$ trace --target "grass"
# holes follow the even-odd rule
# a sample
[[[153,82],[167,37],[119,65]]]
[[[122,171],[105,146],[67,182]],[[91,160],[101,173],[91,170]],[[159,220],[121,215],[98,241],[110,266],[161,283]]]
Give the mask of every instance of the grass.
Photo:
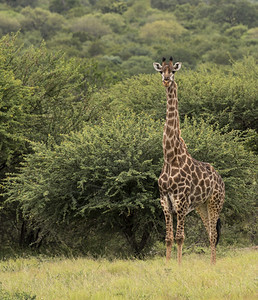
[[[45,299],[49,300],[66,299],[97,299],[101,300],[106,299],[187,299],[257,299],[257,284],[255,277],[257,270],[257,251],[249,249],[240,251],[229,252],[222,257],[218,258],[216,266],[211,266],[208,255],[191,254],[183,256],[183,263],[180,268],[174,259],[166,266],[164,258],[158,257],[146,260],[119,260],[109,261],[105,259],[96,260],[84,258],[78,258],[74,259],[37,257],[11,259],[0,262],[0,299],[27,299]]]

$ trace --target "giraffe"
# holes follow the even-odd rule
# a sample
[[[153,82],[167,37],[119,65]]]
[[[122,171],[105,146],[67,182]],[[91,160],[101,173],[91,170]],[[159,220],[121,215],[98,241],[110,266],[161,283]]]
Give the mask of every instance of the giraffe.
[[[211,263],[215,265],[216,259],[216,246],[219,240],[220,228],[220,222],[219,215],[224,203],[225,193],[225,188],[224,183],[221,177],[209,163],[201,162],[191,157],[188,152],[187,147],[181,135],[178,108],[177,85],[174,79],[174,75],[181,67],[181,61],[174,64],[171,56],[168,65],[164,57],[161,65],[156,62],[153,65],[155,70],[161,73],[162,77],[162,82],[166,89],[167,102],[166,119],[163,134],[163,149],[164,161],[162,171],[158,181],[161,205],[164,213],[166,225],[166,261],[170,261],[171,252],[174,238],[173,231],[173,214],[176,214],[177,222],[177,226],[175,238],[177,245],[177,259],[179,264],[181,264],[183,243],[185,238],[184,233],[184,224],[185,216],[193,210],[196,210],[203,222],[209,237],[211,252]]]

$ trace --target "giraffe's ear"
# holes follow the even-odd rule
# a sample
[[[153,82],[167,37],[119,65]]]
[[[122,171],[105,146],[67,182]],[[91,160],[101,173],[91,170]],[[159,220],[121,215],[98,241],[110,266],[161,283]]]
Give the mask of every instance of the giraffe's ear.
[[[182,63],[180,62],[178,62],[174,64],[173,69],[175,71],[181,70],[180,69],[182,65]]]
[[[159,72],[163,71],[162,70],[162,67],[159,63],[155,62],[153,64],[154,69]]]

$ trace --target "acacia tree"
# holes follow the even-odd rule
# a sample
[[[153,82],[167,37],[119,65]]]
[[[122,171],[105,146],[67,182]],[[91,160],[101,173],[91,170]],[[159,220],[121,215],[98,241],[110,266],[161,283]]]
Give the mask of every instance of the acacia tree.
[[[83,122],[88,120],[90,113],[87,109],[88,96],[100,85],[105,85],[105,77],[98,70],[97,64],[89,61],[83,62],[76,59],[69,59],[63,54],[59,52],[54,54],[48,52],[43,44],[38,48],[24,49],[17,40],[17,36],[5,36],[0,41],[0,111],[0,194],[2,190],[2,182],[8,172],[13,172],[22,160],[22,155],[32,151],[29,141],[38,141],[49,144],[59,142],[61,134],[80,129]],[[8,205],[3,208],[0,215],[1,223],[6,225],[0,228],[5,231],[1,236],[5,236],[16,241],[21,224],[16,222],[15,214],[16,206]],[[3,198],[0,198],[1,209],[3,205]]]
[[[160,125],[158,121],[154,121],[143,115],[137,118],[134,114],[129,113],[107,121],[102,120],[99,125],[87,126],[80,132],[66,135],[63,142],[59,145],[53,145],[51,149],[43,144],[34,144],[34,153],[27,156],[18,174],[8,179],[8,203],[15,202],[19,205],[25,218],[36,228],[41,228],[41,238],[48,236],[48,240],[58,239],[71,245],[76,243],[69,224],[74,224],[76,219],[82,228],[76,228],[81,240],[85,239],[91,227],[100,227],[109,231],[120,232],[127,240],[134,254],[139,255],[143,249],[152,239],[155,233],[154,226],[158,225],[161,212],[158,203],[157,175],[160,169],[160,158],[162,151],[159,141],[161,137]],[[61,230],[62,226],[67,226],[69,230]]]

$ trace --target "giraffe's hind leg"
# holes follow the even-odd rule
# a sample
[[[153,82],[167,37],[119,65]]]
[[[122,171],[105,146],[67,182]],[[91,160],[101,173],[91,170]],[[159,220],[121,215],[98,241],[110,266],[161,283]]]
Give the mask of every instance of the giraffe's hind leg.
[[[174,238],[173,233],[173,217],[169,202],[170,201],[168,197],[169,196],[162,195],[160,200],[163,211],[165,217],[166,227],[166,260],[167,262],[170,260],[173,242]]]
[[[208,212],[207,203],[203,203],[205,204],[202,204],[197,207],[196,208],[197,213],[199,214],[203,223],[208,234],[209,235],[210,230],[209,223],[209,219]]]
[[[209,227],[209,231],[210,229],[209,236],[210,240],[211,256],[211,263],[214,264],[216,263],[216,246],[218,238],[217,226],[220,212],[221,211],[224,200],[223,196],[217,193],[213,195],[208,203],[208,207]]]

